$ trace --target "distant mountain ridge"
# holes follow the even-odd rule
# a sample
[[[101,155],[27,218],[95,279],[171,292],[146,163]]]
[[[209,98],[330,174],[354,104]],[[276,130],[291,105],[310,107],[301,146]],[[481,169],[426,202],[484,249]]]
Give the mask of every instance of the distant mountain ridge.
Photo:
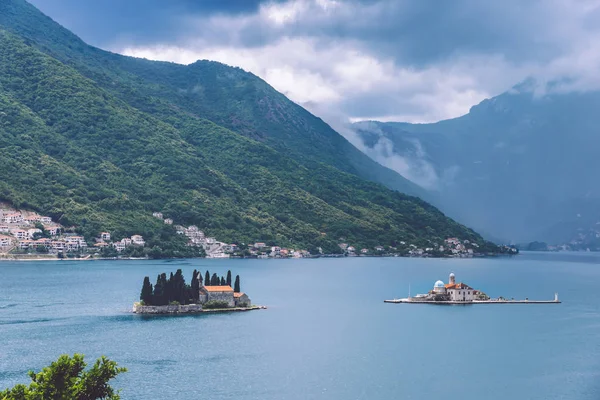
[[[404,240],[424,244],[455,236],[487,245],[477,233],[451,220],[425,201],[389,189],[373,181],[386,182],[389,187],[415,194],[425,192],[396,173],[375,163],[315,116],[290,101],[251,73],[205,60],[188,66],[130,58],[90,47],[23,0],[4,0],[0,5],[0,157],[6,175],[0,182],[0,198],[18,207],[43,211],[67,225],[76,225],[88,238],[107,228],[117,237],[156,230],[158,222],[150,214],[158,210],[179,222],[198,225],[209,234],[227,242],[262,241],[334,252],[341,238],[353,244],[368,247]]]
[[[459,118],[428,124],[365,122],[353,125],[366,145],[372,148],[383,140],[391,144],[393,155],[403,157],[413,163],[424,162],[435,171],[437,181],[432,191],[439,195],[439,207],[450,215],[482,232],[506,241],[524,241],[541,240],[556,244],[570,239],[577,229],[595,225],[600,219],[600,189],[593,180],[600,171],[600,159],[597,155],[600,144],[600,118],[597,112],[600,107],[600,92],[536,95],[522,85],[502,95],[486,100],[471,108],[469,113]]]

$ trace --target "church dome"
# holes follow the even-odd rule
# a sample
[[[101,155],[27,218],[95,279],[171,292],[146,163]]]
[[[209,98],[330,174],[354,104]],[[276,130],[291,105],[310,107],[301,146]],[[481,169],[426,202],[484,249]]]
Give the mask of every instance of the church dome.
[[[438,288],[445,287],[444,283],[440,280],[439,280],[435,282],[434,287],[434,288]]]
[[[449,276],[453,278],[455,277],[455,275],[452,271]]]

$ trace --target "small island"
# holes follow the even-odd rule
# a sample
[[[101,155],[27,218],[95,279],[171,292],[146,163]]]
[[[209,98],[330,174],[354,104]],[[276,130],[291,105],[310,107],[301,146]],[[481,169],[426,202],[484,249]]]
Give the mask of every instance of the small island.
[[[144,279],[139,302],[134,303],[133,312],[137,314],[185,314],[209,312],[244,311],[263,309],[267,307],[253,305],[248,295],[241,291],[239,274],[237,275],[232,288],[232,273],[228,271],[226,277],[220,277],[215,273],[206,272],[203,279],[201,272],[194,269],[190,285],[186,284],[182,271],[178,269],[173,275],[172,271],[168,278],[166,273],[158,274],[155,286],[151,284],[148,275]]]
[[[502,296],[495,299],[490,298],[487,294],[479,290],[477,290],[462,282],[457,283],[455,277],[455,273],[450,273],[449,280],[447,284],[440,280],[436,281],[432,290],[425,294],[421,294],[411,297],[409,288],[409,296],[406,298],[387,300],[383,301],[387,303],[431,304],[459,304],[463,305],[470,304],[559,304],[558,293],[555,293],[554,300],[530,300],[527,298],[524,300],[506,299]]]

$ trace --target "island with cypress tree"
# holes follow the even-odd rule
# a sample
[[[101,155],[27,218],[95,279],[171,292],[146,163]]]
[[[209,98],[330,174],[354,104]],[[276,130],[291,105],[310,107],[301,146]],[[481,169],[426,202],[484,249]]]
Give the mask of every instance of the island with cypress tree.
[[[194,270],[190,284],[187,285],[181,269],[178,269],[173,275],[172,271],[169,276],[165,273],[159,274],[153,287],[148,276],[144,278],[139,302],[134,303],[133,312],[140,314],[183,314],[222,311],[245,311],[266,308],[262,306],[252,305],[251,300],[241,289],[239,275],[236,276],[232,287],[232,275],[230,269],[225,277],[219,277],[216,273],[212,274],[207,270],[203,277],[200,271]]]

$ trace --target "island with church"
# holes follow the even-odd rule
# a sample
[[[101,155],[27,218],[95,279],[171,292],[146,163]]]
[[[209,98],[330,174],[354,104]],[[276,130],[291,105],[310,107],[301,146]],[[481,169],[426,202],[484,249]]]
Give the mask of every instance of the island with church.
[[[194,270],[190,284],[186,283],[182,270],[178,269],[175,273],[171,272],[169,277],[166,273],[158,274],[156,284],[152,285],[148,276],[144,278],[139,302],[134,303],[133,312],[137,314],[185,314],[209,312],[244,311],[263,309],[267,307],[253,305],[247,294],[241,291],[240,278],[237,274],[232,288],[232,273],[228,271],[226,277],[220,277],[215,273],[211,274],[207,270],[203,278],[201,271]]]
[[[455,304],[459,305],[476,304],[556,304],[560,303],[556,292],[553,300],[530,300],[527,298],[523,300],[507,299],[503,297],[491,298],[481,290],[475,289],[463,282],[456,282],[456,278],[454,273],[450,273],[448,283],[439,280],[435,282],[432,290],[425,294],[418,294],[413,297],[409,294],[407,298],[384,300],[387,303],[435,304],[441,304],[450,305]]]

